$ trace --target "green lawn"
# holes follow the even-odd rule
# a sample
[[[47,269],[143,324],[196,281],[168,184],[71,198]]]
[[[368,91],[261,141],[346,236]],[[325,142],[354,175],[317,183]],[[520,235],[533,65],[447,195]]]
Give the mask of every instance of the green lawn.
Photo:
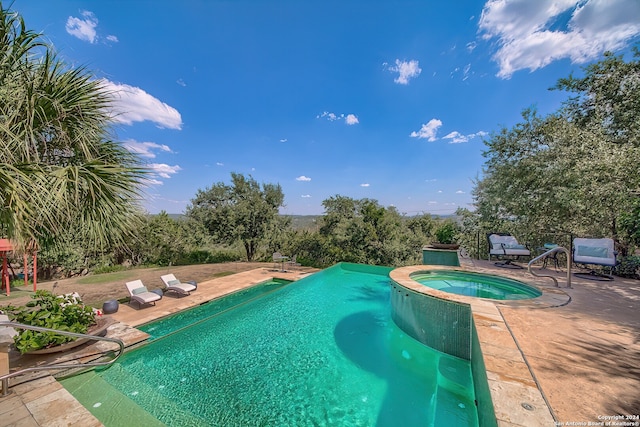
[[[78,279],[78,284],[101,284],[119,281],[126,281],[135,279],[136,274],[138,274],[139,270],[127,270],[121,271],[101,274],[91,275]]]

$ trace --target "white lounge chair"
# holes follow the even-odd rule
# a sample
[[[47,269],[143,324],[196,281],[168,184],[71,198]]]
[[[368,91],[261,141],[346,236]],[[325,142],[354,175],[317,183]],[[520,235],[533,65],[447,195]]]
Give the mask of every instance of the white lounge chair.
[[[522,256],[531,256],[530,250],[526,246],[519,243],[515,237],[507,233],[489,233],[487,237],[489,244],[489,261],[493,255],[494,256],[502,261],[494,263],[497,266],[511,268],[522,268],[524,267],[511,263],[516,259]]]
[[[197,290],[197,284],[194,282],[189,282],[183,283],[179,280],[172,274],[167,274],[160,277],[164,283],[166,287],[165,292],[169,292],[171,291],[176,293],[179,295],[190,295],[190,292]]]
[[[144,285],[142,281],[138,279],[138,280],[127,282],[126,285],[130,295],[130,300],[138,303],[140,307],[146,304],[151,304],[155,305],[155,301],[159,301],[163,296],[154,292],[150,292]]]
[[[613,239],[607,238],[601,238],[597,239],[589,238],[575,238],[573,241],[573,260],[574,264],[582,264],[583,266],[594,265],[609,267],[611,274],[602,274],[592,269],[588,272],[584,273],[574,273],[576,276],[593,280],[613,280],[612,272],[617,263],[616,257],[617,253],[614,248],[614,243]]]

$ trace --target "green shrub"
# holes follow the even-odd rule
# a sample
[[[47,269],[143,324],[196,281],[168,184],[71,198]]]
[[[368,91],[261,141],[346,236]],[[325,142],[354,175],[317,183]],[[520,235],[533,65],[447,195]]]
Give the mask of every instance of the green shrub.
[[[195,264],[218,263],[237,261],[243,257],[238,252],[229,250],[218,250],[214,251],[206,250],[193,250],[183,255],[183,256],[176,260],[175,265],[190,265]]]
[[[89,326],[95,324],[95,314],[91,307],[87,307],[76,297],[72,295],[57,296],[47,290],[39,290],[32,296],[33,300],[21,307],[6,307],[6,313],[12,321],[28,325],[48,328],[77,333],[86,333]],[[72,341],[77,338],[49,332],[40,332],[29,330],[19,330],[18,334],[14,339],[16,349],[22,353],[52,347]]]
[[[25,284],[24,278],[14,278],[16,279],[11,279],[10,283],[10,287],[13,288],[24,286]],[[27,285],[31,285],[33,284],[33,280],[32,279],[28,279]]]
[[[628,278],[640,279],[640,256],[628,256],[622,258],[620,264],[616,268],[614,273],[618,276]]]
[[[458,232],[458,228],[457,224],[452,221],[448,220],[442,223],[436,230],[435,233],[437,239],[439,243],[444,244],[451,244],[455,243],[455,239]]]

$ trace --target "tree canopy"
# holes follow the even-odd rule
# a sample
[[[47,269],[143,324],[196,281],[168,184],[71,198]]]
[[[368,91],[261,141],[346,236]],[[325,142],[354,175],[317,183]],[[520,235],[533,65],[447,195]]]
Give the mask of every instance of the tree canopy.
[[[380,205],[377,200],[365,199],[356,200],[348,197],[337,195],[323,201],[325,212],[319,234],[324,240],[324,248],[329,253],[322,257],[336,263],[342,261],[380,265],[402,265],[410,261],[415,262],[422,246],[426,243],[422,227],[429,228],[428,221],[421,221],[417,219],[410,223],[398,213],[397,209],[393,207],[386,208]]]
[[[198,190],[187,209],[187,215],[203,224],[215,241],[222,243],[231,244],[239,241],[243,244],[248,262],[253,260],[261,244],[265,243],[270,233],[279,223],[279,208],[283,206],[284,196],[280,184],[260,184],[250,176],[246,178],[243,174],[231,173],[232,181],[231,185],[220,182],[204,190]]]
[[[617,56],[610,52],[605,52],[603,60],[590,65],[585,68],[586,72],[584,78],[577,78],[572,75],[566,78],[561,78],[553,89],[571,92],[577,94],[565,101],[562,113],[570,120],[582,125],[597,125],[609,141],[616,143],[626,143],[640,146],[640,51],[636,46],[633,50],[634,60],[626,62],[622,55]]]
[[[602,62],[585,67],[585,77],[561,79],[555,89],[564,89],[579,94],[566,101],[558,112],[541,118],[533,108],[523,111],[523,121],[509,129],[504,128],[490,136],[484,155],[486,159],[482,179],[477,180],[474,190],[478,223],[495,230],[517,231],[525,238],[543,232],[561,232],[578,236],[613,237],[624,248],[629,242],[623,240],[627,234],[621,227],[621,219],[629,223],[629,214],[637,203],[637,191],[640,187],[640,146],[638,136],[640,128],[640,64],[636,61],[626,62],[621,58],[607,54]]]
[[[68,67],[57,58],[53,49],[40,35],[28,29],[20,15],[4,8],[0,5],[0,213],[1,233],[21,245],[34,241],[41,245],[56,244],[57,236],[74,227],[95,245],[100,246],[120,239],[131,226],[140,210],[138,205],[140,187],[146,171],[140,166],[138,157],[130,153],[114,140],[110,134],[112,119],[109,114],[112,97],[86,69]]]

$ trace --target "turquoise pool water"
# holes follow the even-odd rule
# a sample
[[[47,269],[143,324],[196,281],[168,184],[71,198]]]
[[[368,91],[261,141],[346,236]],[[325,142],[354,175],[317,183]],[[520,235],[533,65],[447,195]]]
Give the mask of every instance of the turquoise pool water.
[[[188,328],[194,326],[197,322],[205,321],[212,316],[250,302],[267,294],[277,290],[292,282],[288,280],[276,279],[271,279],[250,288],[238,291],[224,297],[213,300],[196,307],[164,318],[138,328],[150,335],[150,341],[178,331],[183,328]]]
[[[518,281],[502,277],[477,273],[452,270],[435,270],[431,271],[424,271],[411,274],[411,278],[422,284],[431,288],[455,294],[468,296],[501,300],[516,300],[534,298],[538,297],[543,294],[537,289]]]
[[[275,426],[478,426],[478,419],[473,388],[470,362],[438,352],[407,336],[391,320],[388,269],[340,264],[204,319],[200,318],[191,326],[187,315],[174,321],[179,324],[175,330],[136,350],[127,353],[112,367],[62,380],[63,384],[107,426],[137,425]]]

